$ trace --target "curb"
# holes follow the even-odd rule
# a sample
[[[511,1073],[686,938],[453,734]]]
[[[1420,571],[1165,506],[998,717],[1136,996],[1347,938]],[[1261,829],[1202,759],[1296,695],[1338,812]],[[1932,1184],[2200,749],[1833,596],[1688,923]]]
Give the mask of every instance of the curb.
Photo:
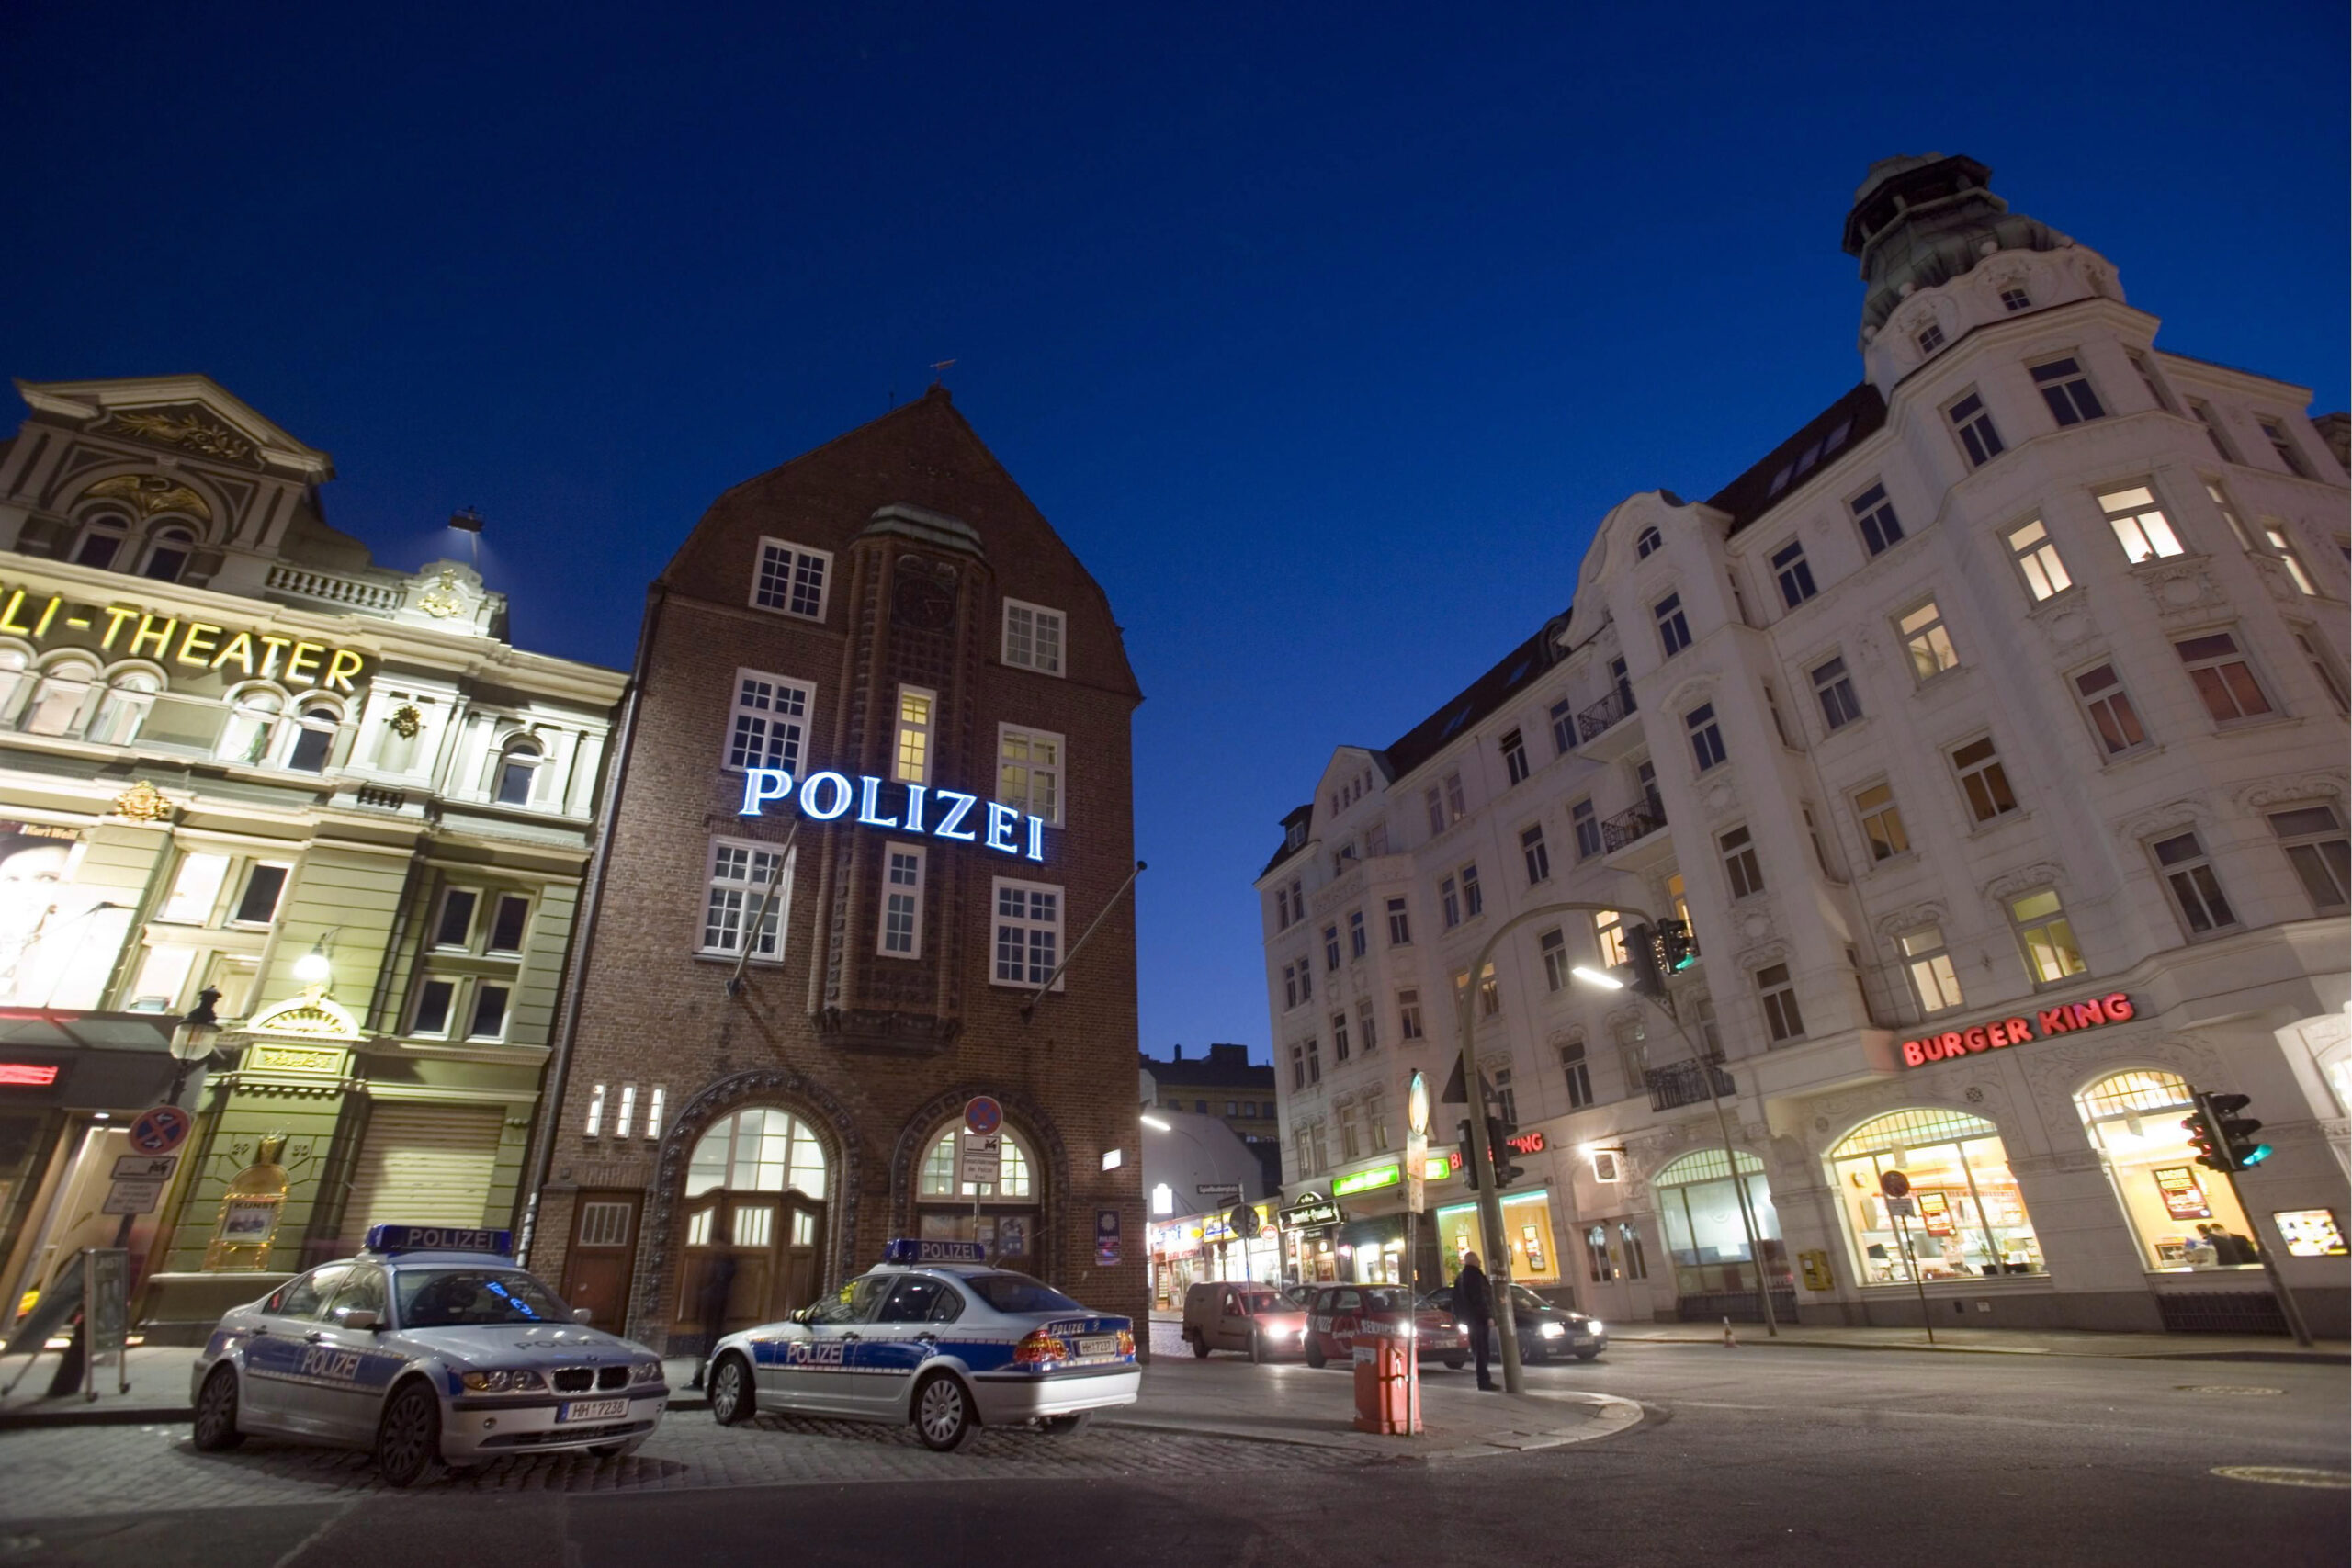
[[[107,1406],[101,1403],[84,1410],[24,1411],[0,1413],[0,1430],[49,1428],[87,1425],[137,1425],[192,1423],[194,1414],[193,1406],[175,1408]]]
[[[1769,1336],[1741,1340],[1736,1348],[1804,1348],[2020,1357],[2057,1357],[2080,1359],[2159,1361],[2241,1361],[2337,1366],[2352,1364],[2352,1353],[2296,1350],[2250,1350],[2118,1352],[2064,1349],[2041,1347],[2001,1347],[1880,1342],[1836,1343],[1807,1339],[1780,1339]],[[1611,1338],[1629,1344],[1719,1349],[1724,1348],[1718,1340],[1702,1338],[1652,1337],[1615,1335]]]

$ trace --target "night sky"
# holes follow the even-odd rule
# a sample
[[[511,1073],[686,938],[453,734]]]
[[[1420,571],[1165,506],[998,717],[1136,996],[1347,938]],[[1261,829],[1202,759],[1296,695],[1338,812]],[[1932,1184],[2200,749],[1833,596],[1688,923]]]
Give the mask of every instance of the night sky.
[[[1147,696],[1136,726],[1143,1046],[1267,1040],[1254,876],[1337,744],[1390,742],[1567,603],[1593,525],[1633,491],[1708,494],[1858,379],[1859,281],[1837,243],[1852,191],[1873,158],[1930,150],[1974,154],[2010,203],[2110,257],[2132,302],[2165,318],[2161,345],[2312,386],[2319,412],[2347,404],[2346,6],[2043,6],[2007,10],[1431,6],[1196,7],[1146,23],[1123,7],[726,6],[198,6],[16,0],[0,63],[11,141],[0,369],[33,381],[204,371],[337,463],[328,517],[402,569],[451,550],[450,511],[482,509],[491,585],[512,595],[514,637],[532,649],[625,666],[646,585],[715,494],[921,392],[942,359],[958,406],[1107,589]]]

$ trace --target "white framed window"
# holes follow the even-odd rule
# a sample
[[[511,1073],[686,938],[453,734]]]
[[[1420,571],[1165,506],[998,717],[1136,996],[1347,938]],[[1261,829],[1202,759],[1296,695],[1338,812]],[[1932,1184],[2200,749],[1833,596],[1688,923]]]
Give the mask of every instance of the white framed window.
[[[1569,1104],[1572,1110],[1584,1108],[1595,1103],[1585,1042],[1578,1040],[1559,1046],[1559,1057],[1566,1082]]]
[[[1979,394],[1973,389],[1945,407],[1945,412],[1956,436],[1964,448],[1972,468],[1981,468],[2005,451],[2005,446]]]
[[[1421,1007],[1418,988],[1408,987],[1398,990],[1396,994],[1400,1029],[1400,1038],[1408,1041],[1424,1038]]]
[[[1539,950],[1543,962],[1548,990],[1555,993],[1564,990],[1568,983],[1570,964],[1566,948],[1564,931],[1555,926],[1545,931],[1539,936]]]
[[[498,897],[487,937],[487,951],[493,954],[519,954],[522,951],[531,908],[531,899],[525,894],[504,894]]]
[[[518,737],[509,739],[502,749],[497,761],[494,780],[493,798],[500,804],[518,806],[530,805],[537,789],[545,759],[543,748],[536,739]]]
[[[99,744],[128,745],[135,739],[164,683],[161,676],[150,671],[136,668],[118,671],[107,679],[102,697],[85,732],[85,739]]]
[[[1833,732],[1860,718],[1862,715],[1847,664],[1841,655],[1837,655],[1814,667],[1809,673],[1827,729]]]
[[[1652,606],[1664,656],[1669,659],[1690,646],[1691,638],[1684,611],[1679,603],[1679,592],[1668,594]]]
[[[1946,343],[1946,335],[1939,324],[1930,321],[1915,334],[1915,341],[1919,351],[1923,356],[1931,356]]]
[[[1602,910],[1592,913],[1598,953],[1603,969],[1625,965],[1629,962],[1629,952],[1621,912],[1613,910]]]
[[[1800,1037],[1805,1032],[1789,964],[1778,964],[1756,971],[1754,977],[1760,1002],[1766,1016],[1770,1042],[1775,1044]]]
[[[1021,726],[999,724],[999,800],[1043,819],[1048,826],[1062,826],[1065,740],[1062,735]],[[1284,909],[1282,926],[1292,924]]]
[[[2347,840],[2341,815],[2334,806],[2323,803],[2272,812],[2268,818],[2287,857],[2312,900],[2316,914],[2343,912],[2347,908],[2347,889],[2352,889],[2352,840]]]
[[[1936,601],[1930,600],[1897,617],[1898,635],[1906,651],[1916,678],[1922,683],[1959,665],[1957,651]]]
[[[510,1010],[512,987],[503,984],[488,981],[476,981],[467,1037],[473,1041],[499,1041],[503,1040]]]
[[[290,728],[291,737],[284,764],[288,771],[313,773],[323,773],[330,760],[341,721],[341,713],[332,705],[322,702],[307,702],[301,705]]]
[[[2009,900],[2009,913],[2030,976],[2038,987],[2058,984],[2087,969],[2055,888],[2044,887]]]
[[[1929,1015],[1961,1006],[1963,999],[1954,966],[1939,925],[1930,924],[1900,933],[1896,941],[1923,1014]]]
[[[992,984],[1034,989],[1053,976],[1061,959],[1064,911],[1062,887],[999,877],[992,879],[993,938]],[[1057,992],[1066,988],[1066,978],[1054,982]]]
[[[1385,902],[1389,944],[1393,946],[1408,945],[1411,942],[1408,899],[1400,897],[1387,898]]]
[[[922,950],[923,900],[927,854],[925,846],[887,841],[884,847],[884,889],[877,948],[880,956],[910,959],[920,959]]]
[[[2135,750],[2148,743],[2146,734],[2129,695],[2111,663],[2103,663],[2075,675],[2072,680],[2084,711],[2109,757]]]
[[[255,863],[249,867],[243,887],[230,918],[231,924],[266,926],[275,920],[291,869],[287,863]]]
[[[1770,556],[1770,564],[1786,607],[1793,609],[1815,595],[1817,591],[1810,566],[1805,557],[1802,540],[1792,540]]]
[[[1549,855],[1541,823],[1524,829],[1520,836],[1530,886],[1548,881],[1550,874]]]
[[[445,888],[435,924],[432,946],[437,950],[469,951],[474,920],[481,897],[477,890],[461,887]]]
[[[749,603],[755,607],[817,621],[824,620],[832,561],[831,553],[772,537],[762,537]]]
[[[715,839],[712,843],[702,933],[698,952],[730,956],[744,953],[748,940],[752,958],[775,962],[783,956],[780,932],[790,898],[795,852],[780,857],[772,847],[742,840]]]
[[[1727,755],[1712,702],[1702,705],[1685,715],[1686,728],[1692,749],[1696,771],[1703,773],[1725,761]]]
[[[1986,823],[2018,808],[1992,738],[1985,735],[1950,752],[1951,764],[1975,823]]]
[[[1059,611],[1007,598],[1003,603],[1002,661],[1008,666],[1056,676],[1064,674],[1065,615]]]
[[[2075,357],[2065,355],[2030,367],[2031,377],[2057,424],[2062,427],[2102,418],[2106,412]]]
[[[780,768],[797,774],[801,769],[814,695],[813,686],[777,675],[741,668],[737,671],[729,727],[725,766],[729,769]]]
[[[1512,785],[1523,781],[1530,775],[1531,766],[1521,728],[1514,728],[1502,736],[1497,743],[1506,765],[1508,783]]]
[[[2138,486],[2098,494],[2098,501],[2130,563],[2136,565],[2154,558],[2181,555],[2185,550],[2167,517],[2148,487]]]
[[[450,1032],[453,1014],[456,1010],[458,981],[454,977],[427,975],[419,984],[409,1032],[413,1035],[432,1038],[447,1037]]]
[[[1733,899],[1742,899],[1762,892],[1764,888],[1759,862],[1750,830],[1742,825],[1719,835],[1718,842]]]
[[[2174,645],[2199,694],[2217,725],[2227,725],[2268,716],[2274,709],[2252,667],[2230,632],[2217,631],[2178,640]]]
[[[656,1084],[650,1088],[644,1126],[643,1134],[648,1140],[660,1138],[664,1124],[666,1092],[666,1085]]]
[[[1870,554],[1875,557],[1904,538],[1904,530],[1882,481],[1874,484],[1849,500],[1849,507],[1857,523]]]
[[[1875,863],[1909,852],[1907,836],[1890,786],[1881,782],[1852,795],[1852,806]]]
[[[198,953],[197,948],[170,944],[158,944],[147,947],[132,993],[131,1011],[177,1012]],[[224,1006],[220,1010],[225,1013],[232,1010]]]
[[[2217,875],[2195,829],[2188,829],[2151,842],[2149,848],[2171,892],[2176,906],[2192,938],[2237,925],[2239,921],[2219,885]]]
[[[1662,548],[1662,536],[1658,529],[1654,526],[1645,526],[1641,530],[1636,542],[1637,558],[1644,558]]]
[[[35,692],[19,720],[19,727],[28,734],[65,736],[80,728],[81,716],[97,682],[98,667],[85,660],[69,658],[55,660],[41,671]]]
[[[229,870],[229,855],[198,852],[183,854],[170,892],[155,918],[160,921],[202,925],[210,921]]]
[[[2030,294],[2021,287],[2012,286],[2000,289],[2000,299],[2006,311],[2013,313],[2031,308]]]
[[[628,1137],[634,1123],[637,1089],[634,1083],[625,1083],[622,1088],[614,1126],[614,1136]]]
[[[903,684],[899,688],[893,753],[893,780],[909,784],[929,783],[937,702],[936,694],[928,689]]]
[[[2006,538],[2012,558],[2037,602],[2047,600],[2073,586],[2071,578],[2041,518],[2034,518],[2007,532]]]
[[[606,1085],[600,1082],[594,1084],[583,1122],[583,1134],[593,1138],[601,1134],[606,1094]]]
[[[1334,1043],[1334,1064],[1347,1062],[1351,1056],[1351,1041],[1348,1014],[1342,1010],[1331,1014],[1332,1037]]]

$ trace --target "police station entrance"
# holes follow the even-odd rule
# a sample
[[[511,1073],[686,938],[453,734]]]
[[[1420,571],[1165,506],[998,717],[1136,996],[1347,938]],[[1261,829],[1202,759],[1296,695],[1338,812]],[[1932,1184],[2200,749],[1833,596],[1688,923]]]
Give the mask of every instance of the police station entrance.
[[[948,1126],[932,1139],[920,1172],[917,1207],[919,1237],[928,1240],[976,1240],[986,1246],[990,1261],[1022,1271],[1036,1271],[1041,1206],[1035,1162],[1024,1140],[1010,1125],[1001,1129],[1000,1179],[994,1183],[959,1182],[956,1167],[958,1123]]]
[[[696,1142],[684,1190],[684,1249],[672,1335],[698,1337],[707,1332],[707,1307],[724,1288],[723,1333],[774,1321],[815,1300],[821,1283],[829,1167],[826,1152],[807,1122],[781,1109],[753,1107],[719,1120]]]

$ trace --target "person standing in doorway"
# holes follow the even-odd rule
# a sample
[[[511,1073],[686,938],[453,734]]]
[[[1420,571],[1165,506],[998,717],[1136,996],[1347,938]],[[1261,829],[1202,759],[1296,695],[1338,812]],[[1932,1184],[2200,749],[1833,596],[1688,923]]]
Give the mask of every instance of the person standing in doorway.
[[[721,1251],[707,1262],[696,1301],[705,1334],[705,1344],[690,1389],[702,1389],[705,1385],[705,1373],[717,1343],[725,1334],[731,1287],[737,1271],[737,1260],[730,1251]]]
[[[1476,1367],[1476,1385],[1481,1390],[1495,1391],[1498,1387],[1489,1375],[1488,1337],[1492,1327],[1492,1303],[1488,1282],[1477,1253],[1467,1253],[1454,1285],[1454,1309],[1468,1331]]]

